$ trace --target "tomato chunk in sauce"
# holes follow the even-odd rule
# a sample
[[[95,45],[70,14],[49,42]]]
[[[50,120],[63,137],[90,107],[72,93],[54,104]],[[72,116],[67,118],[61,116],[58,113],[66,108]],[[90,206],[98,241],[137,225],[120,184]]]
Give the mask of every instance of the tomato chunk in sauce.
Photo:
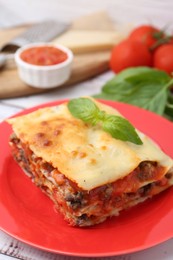
[[[20,56],[22,60],[30,64],[35,65],[42,66],[46,66],[55,65],[64,62],[67,58],[68,57],[66,53],[63,51],[55,47],[51,46],[40,46],[38,47],[32,47],[23,51]]]

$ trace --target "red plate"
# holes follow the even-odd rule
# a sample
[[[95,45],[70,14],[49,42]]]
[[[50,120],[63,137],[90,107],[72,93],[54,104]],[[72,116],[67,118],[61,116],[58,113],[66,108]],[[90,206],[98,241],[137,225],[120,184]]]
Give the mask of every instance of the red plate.
[[[109,256],[130,253],[151,247],[173,237],[173,189],[171,188],[154,198],[127,211],[125,211],[118,217],[114,217],[101,224],[88,228],[81,228],[71,227],[64,221],[62,216],[54,211],[53,204],[30,180],[21,170],[11,156],[8,140],[11,132],[11,128],[7,123],[3,122],[0,126],[0,140],[1,144],[0,159],[0,226],[2,230],[14,237],[26,243],[35,247],[53,252],[78,256]],[[173,158],[173,148],[172,144],[173,124],[165,119],[155,114],[130,105],[108,101],[102,101],[105,103],[116,108],[125,116],[137,127],[156,141],[162,147],[165,152]],[[60,104],[64,101],[60,101],[38,106],[41,107]],[[38,108],[38,107],[26,110],[19,114],[25,114]]]

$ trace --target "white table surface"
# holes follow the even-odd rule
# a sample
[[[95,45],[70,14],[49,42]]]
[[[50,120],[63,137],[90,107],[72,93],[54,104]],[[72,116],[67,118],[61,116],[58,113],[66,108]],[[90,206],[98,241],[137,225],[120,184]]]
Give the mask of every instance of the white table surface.
[[[160,0],[96,0],[71,0],[27,0],[23,1],[17,0],[0,0],[0,27],[6,28],[12,25],[16,25],[24,22],[37,21],[43,19],[50,18],[59,19],[63,21],[70,21],[73,19],[82,15],[101,10],[106,10],[112,18],[116,24],[131,23],[135,24],[152,22],[151,23],[162,27],[169,24],[169,30],[172,30],[173,18],[172,12],[173,8],[173,1],[171,0],[164,1]],[[43,103],[63,99],[95,94],[99,92],[103,84],[113,75],[110,71],[85,82],[77,84],[72,87],[56,89],[50,92],[33,96],[0,100],[0,121],[24,109]],[[14,259],[37,260],[55,260],[71,260],[79,258],[64,256],[46,252],[27,245],[0,231],[0,260]],[[171,239],[163,243],[152,248],[146,250],[131,254],[114,257],[108,257],[103,259],[130,260],[144,260],[148,259],[167,260],[173,260],[173,240]]]

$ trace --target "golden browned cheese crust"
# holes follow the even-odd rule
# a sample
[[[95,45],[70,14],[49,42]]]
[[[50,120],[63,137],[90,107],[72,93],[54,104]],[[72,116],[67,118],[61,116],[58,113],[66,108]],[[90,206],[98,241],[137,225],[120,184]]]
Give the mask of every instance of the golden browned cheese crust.
[[[68,110],[67,103],[62,104],[62,105],[40,109],[32,113],[8,120],[17,136],[24,143],[28,144],[31,150],[39,157],[50,163],[68,178],[76,183],[81,188],[85,190],[90,190],[94,188],[117,180],[126,176],[136,168],[141,161],[149,160],[156,161],[161,165],[165,167],[165,171],[163,175],[173,166],[173,162],[171,158],[162,152],[159,147],[143,134],[138,132],[143,142],[143,145],[136,145],[129,142],[125,142],[112,138],[112,136],[105,132],[98,126],[93,127],[73,117]],[[110,114],[120,115],[117,110],[97,102],[98,107]]]

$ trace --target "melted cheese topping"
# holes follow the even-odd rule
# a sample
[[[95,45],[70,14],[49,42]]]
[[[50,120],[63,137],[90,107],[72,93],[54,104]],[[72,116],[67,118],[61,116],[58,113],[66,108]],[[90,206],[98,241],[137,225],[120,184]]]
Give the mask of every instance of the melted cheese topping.
[[[173,160],[159,149],[160,148],[151,140],[146,136],[138,131],[138,133],[143,141],[143,145],[136,145],[129,142],[125,142],[112,138],[111,135],[105,132],[98,126],[93,127],[73,117],[67,107],[67,103],[57,106],[43,108],[29,114],[10,119],[7,121],[13,126],[13,130],[23,143],[27,143],[32,151],[39,157],[50,163],[68,178],[73,181],[76,182],[79,187],[85,190],[90,190],[105,184],[113,182],[128,175],[132,171],[144,160],[157,161],[161,165],[165,167],[165,174],[173,165]],[[106,105],[96,102],[99,108],[110,114],[120,115],[118,111]]]

